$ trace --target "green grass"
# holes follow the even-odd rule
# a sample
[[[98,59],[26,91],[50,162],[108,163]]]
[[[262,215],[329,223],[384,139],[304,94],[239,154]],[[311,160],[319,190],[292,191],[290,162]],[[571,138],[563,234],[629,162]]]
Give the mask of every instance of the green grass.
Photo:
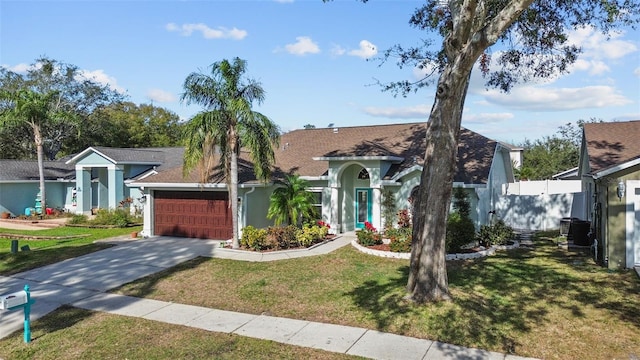
[[[333,360],[360,359],[355,357],[257,339],[222,333],[214,333],[203,330],[167,324],[148,320],[88,311],[70,307],[63,307],[36,321],[32,326],[32,342],[26,345],[22,339],[22,332],[18,332],[0,341],[0,355],[4,360],[25,359],[57,360],[62,359],[246,359],[266,360],[279,359],[308,359]]]
[[[418,306],[404,300],[409,261],[379,258],[363,254],[348,246],[328,255],[267,263],[250,263],[219,259],[199,259],[124,286],[115,292],[129,295],[257,314],[266,313],[271,315],[360,327],[506,353],[549,359],[585,359],[640,357],[640,282],[633,271],[610,272],[594,264],[587,254],[559,249],[552,238],[536,240],[537,248],[502,252],[480,260],[448,263],[449,280],[453,301],[434,305]]]
[[[0,275],[10,275],[82,255],[103,249],[112,245],[94,243],[95,240],[128,234],[136,230],[140,230],[140,227],[101,229],[92,229],[77,227],[59,227],[51,229],[35,230],[13,230],[0,228],[0,234],[18,234],[36,236],[65,237],[70,236],[89,235],[70,239],[33,240],[19,239],[19,249],[27,244],[31,250],[27,252],[20,251],[15,254],[11,253],[11,237],[0,238]]]
[[[489,350],[547,359],[587,359],[638,358],[640,354],[640,282],[633,271],[611,272],[594,264],[588,254],[559,249],[551,236],[535,239],[536,248],[501,252],[481,260],[448,262],[448,270],[452,302],[418,306],[404,300],[409,261],[380,258],[363,254],[348,246],[327,255],[263,263],[252,263],[220,259],[199,258],[116,289],[116,293],[228,310],[355,326]],[[19,345],[21,332],[0,341],[0,357],[9,359],[18,358],[320,358],[326,354],[297,353],[303,349],[227,335],[203,332],[189,328],[66,308],[35,322],[36,338],[32,346]],[[137,352],[137,348],[148,349],[145,353]]]

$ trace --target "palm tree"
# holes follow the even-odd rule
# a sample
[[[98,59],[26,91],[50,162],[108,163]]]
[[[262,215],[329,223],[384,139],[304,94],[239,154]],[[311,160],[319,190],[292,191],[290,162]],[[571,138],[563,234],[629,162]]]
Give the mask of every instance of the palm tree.
[[[57,121],[66,117],[71,117],[71,114],[62,111],[59,106],[59,93],[55,91],[51,91],[44,93],[37,92],[29,89],[22,89],[14,91],[4,91],[0,92],[0,101],[4,104],[2,113],[0,115],[0,125],[4,125],[26,123],[32,130],[37,153],[37,158],[39,174],[39,184],[41,200],[41,214],[46,208],[46,197],[44,173],[44,152],[43,147],[44,141],[42,131],[44,126],[49,123]]]
[[[311,218],[315,216],[314,199],[314,194],[306,190],[308,186],[308,182],[297,175],[287,176],[284,181],[279,182],[282,186],[275,189],[270,198],[270,204],[267,215],[269,219],[275,218],[275,224],[278,225],[285,223],[293,225],[300,225],[303,218]]]
[[[196,167],[200,167],[201,182],[208,182],[213,174],[216,157],[223,168],[228,188],[233,220],[233,248],[239,248],[238,233],[238,159],[241,148],[246,148],[250,152],[254,167],[256,178],[265,181],[270,178],[272,165],[275,161],[273,146],[279,146],[279,129],[267,116],[252,110],[253,103],[262,103],[265,97],[265,93],[260,83],[252,79],[242,79],[246,69],[246,61],[235,57],[231,64],[227,59],[212,64],[210,74],[192,72],[186,79],[183,86],[185,91],[180,98],[188,104],[195,103],[206,108],[188,122],[183,133],[185,139],[184,172],[185,176]]]

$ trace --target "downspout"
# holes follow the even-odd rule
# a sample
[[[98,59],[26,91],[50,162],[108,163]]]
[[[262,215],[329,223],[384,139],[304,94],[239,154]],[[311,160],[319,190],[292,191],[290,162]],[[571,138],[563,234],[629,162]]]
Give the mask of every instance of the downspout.
[[[243,218],[243,226],[246,227],[247,225],[247,204],[247,195],[248,195],[255,191],[256,187],[254,186],[252,186],[250,191],[244,193],[243,196],[242,204]],[[242,233],[241,229],[239,232]]]

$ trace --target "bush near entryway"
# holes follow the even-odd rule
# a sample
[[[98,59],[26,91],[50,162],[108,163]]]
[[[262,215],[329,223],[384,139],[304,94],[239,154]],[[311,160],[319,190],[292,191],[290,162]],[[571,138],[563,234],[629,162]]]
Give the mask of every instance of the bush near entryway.
[[[67,225],[72,225],[92,227],[127,227],[136,224],[141,224],[142,220],[139,216],[135,216],[130,213],[129,209],[125,208],[120,208],[116,209],[98,209],[94,219],[89,219],[86,215],[80,214],[73,215],[67,222]]]
[[[276,226],[265,229],[258,229],[252,226],[244,227],[240,243],[242,248],[258,251],[273,250],[280,250],[292,248],[309,247],[320,242],[324,241],[328,234],[329,226],[321,221],[316,224],[306,224],[301,229],[291,225],[285,226]]]

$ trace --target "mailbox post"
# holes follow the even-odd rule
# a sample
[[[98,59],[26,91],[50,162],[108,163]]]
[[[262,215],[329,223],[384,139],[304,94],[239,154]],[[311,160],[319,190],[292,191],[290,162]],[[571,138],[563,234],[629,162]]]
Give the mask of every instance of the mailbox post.
[[[0,296],[0,310],[13,310],[23,308],[24,310],[24,342],[28,344],[31,340],[30,321],[30,316],[31,306],[35,301],[31,299],[29,285],[26,284],[23,291],[14,292],[6,295]]]

